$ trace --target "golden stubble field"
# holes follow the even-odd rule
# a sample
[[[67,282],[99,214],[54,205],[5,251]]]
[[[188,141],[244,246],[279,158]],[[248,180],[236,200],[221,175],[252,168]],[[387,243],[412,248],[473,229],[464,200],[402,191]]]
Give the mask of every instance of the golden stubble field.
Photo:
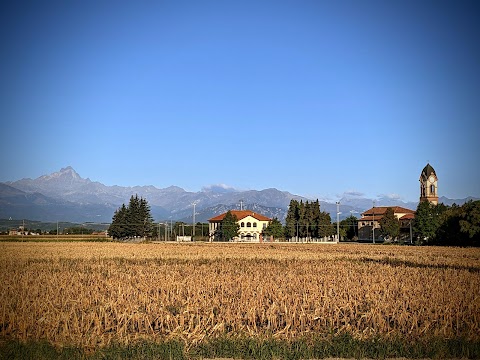
[[[150,244],[94,243],[81,242],[59,243],[4,243],[0,244],[0,336],[4,339],[36,340],[45,339],[56,345],[73,345],[88,348],[108,345],[114,343],[127,344],[139,339],[158,341],[181,338],[189,347],[211,338],[246,336],[285,339],[341,333],[345,332],[362,339],[379,337],[411,340],[435,338],[459,338],[480,341],[480,249],[339,244],[335,245],[309,244],[230,244],[208,243],[178,244],[174,243]]]

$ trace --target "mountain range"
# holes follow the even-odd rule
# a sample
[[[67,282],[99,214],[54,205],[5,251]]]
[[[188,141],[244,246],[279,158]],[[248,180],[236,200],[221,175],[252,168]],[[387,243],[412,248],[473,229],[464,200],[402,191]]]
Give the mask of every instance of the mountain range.
[[[195,202],[195,221],[205,222],[210,218],[231,209],[247,209],[264,214],[269,217],[276,217],[284,221],[291,199],[307,201],[312,199],[271,188],[270,189],[241,191],[220,186],[207,187],[197,192],[190,192],[176,186],[161,189],[153,186],[136,186],[132,187],[110,186],[80,176],[73,168],[69,166],[51,174],[41,176],[35,179],[25,179],[0,183],[0,218],[25,219],[41,221],[58,221],[106,223],[111,221],[114,211],[123,204],[127,204],[131,196],[136,194],[146,199],[151,207],[151,213],[155,221],[179,221],[192,222]],[[353,196],[340,199],[340,219],[345,218],[352,214],[358,217],[364,211],[372,207],[372,199]],[[376,200],[376,206],[390,206],[395,205],[415,209],[418,203],[383,198]],[[337,209],[335,203],[320,201],[321,210],[329,212],[335,220]],[[461,204],[473,198],[453,199],[441,198],[440,201],[448,205],[455,203]]]

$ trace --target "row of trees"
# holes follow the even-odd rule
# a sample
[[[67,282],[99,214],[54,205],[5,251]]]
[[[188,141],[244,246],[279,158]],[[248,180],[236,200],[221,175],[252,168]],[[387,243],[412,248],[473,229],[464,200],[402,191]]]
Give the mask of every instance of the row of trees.
[[[414,231],[418,239],[421,244],[445,245],[464,246],[480,246],[480,201],[470,201],[460,206],[455,204],[451,206],[447,206],[443,204],[434,205],[429,202],[420,202],[417,208],[414,224]]]
[[[291,200],[289,206],[286,218],[285,230],[284,231],[285,238],[290,239],[294,237],[299,238],[321,238],[331,236],[336,232],[331,222],[331,218],[329,213],[320,210],[320,204],[318,200],[310,202],[309,201],[303,202],[304,201]]]
[[[470,201],[461,206],[455,205],[450,207],[443,204],[434,205],[429,202],[419,202],[413,224],[413,236],[421,244],[451,245],[462,246],[480,246],[480,201]],[[320,210],[320,204],[318,200],[310,202],[291,200],[286,218],[285,226],[275,217],[263,232],[263,235],[289,239],[295,238],[316,239],[336,235],[336,226],[331,220],[330,214]],[[144,238],[158,236],[157,227],[154,225],[147,200],[136,195],[131,197],[128,206],[123,205],[114,212],[111,225],[108,230],[109,235],[116,239],[124,239],[138,237]],[[394,214],[393,209],[389,208],[380,221],[380,233],[387,239],[396,239],[401,233],[400,223]],[[227,241],[237,236],[240,228],[236,217],[229,210],[223,220],[219,235],[222,239]],[[340,238],[352,239],[356,238],[357,224],[357,217],[351,216],[340,222]],[[175,229],[179,234],[182,223],[175,223]],[[197,224],[199,230],[203,233],[203,225]]]
[[[129,202],[128,206],[123,205],[118,209],[114,213],[111,224],[107,233],[115,239],[125,239],[139,237],[144,238],[153,236],[155,227],[154,228],[153,219],[150,213],[150,207],[146,199],[140,198],[136,195],[132,195]]]

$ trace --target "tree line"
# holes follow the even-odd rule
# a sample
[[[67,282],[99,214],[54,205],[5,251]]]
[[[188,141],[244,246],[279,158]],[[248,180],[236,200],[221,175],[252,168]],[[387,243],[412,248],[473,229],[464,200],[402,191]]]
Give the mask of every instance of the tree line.
[[[150,207],[146,199],[140,198],[136,195],[132,195],[128,205],[122,204],[122,206],[114,212],[111,224],[107,233],[115,239],[144,238],[148,238],[153,236],[154,228],[153,219],[150,212]]]
[[[455,204],[451,206],[447,206],[441,203],[437,205],[427,202],[420,202],[417,208],[413,228],[419,244],[436,245],[465,246],[480,246],[480,200],[474,201],[472,200],[460,206]]]
[[[480,201],[469,201],[461,206],[457,205],[447,206],[443,204],[435,205],[429,202],[420,202],[417,207],[415,218],[412,222],[412,234],[418,244],[435,245],[480,246]],[[272,219],[267,227],[262,232],[264,236],[271,236],[277,239],[318,239],[335,235],[337,230],[328,212],[321,211],[319,201],[304,201],[291,200],[284,225],[276,218]],[[115,239],[142,238],[150,238],[158,236],[160,232],[168,230],[154,224],[147,200],[137,196],[131,196],[128,206],[124,204],[115,211],[107,233]],[[396,239],[402,231],[399,220],[395,216],[392,208],[388,208],[386,212],[380,221],[380,233],[387,239]],[[217,238],[227,241],[239,235],[240,226],[235,215],[228,211],[217,234]],[[351,216],[339,222],[340,239],[355,239],[357,235],[357,217]],[[174,234],[185,235],[193,235],[193,227],[177,221],[170,231],[170,239]],[[195,227],[195,234],[203,233],[203,224],[197,223]]]

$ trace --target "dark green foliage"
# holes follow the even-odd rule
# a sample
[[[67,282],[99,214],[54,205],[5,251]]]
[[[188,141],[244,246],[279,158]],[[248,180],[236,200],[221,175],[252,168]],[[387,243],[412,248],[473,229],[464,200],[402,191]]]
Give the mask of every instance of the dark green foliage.
[[[272,237],[277,239],[283,237],[284,231],[284,230],[283,226],[279,220],[275,216],[272,220],[264,231],[263,230],[264,235],[270,236],[274,236]]]
[[[137,194],[135,197],[131,196],[128,207],[124,204],[117,210],[115,212],[112,219],[112,223],[108,230],[109,235],[116,239],[123,239],[137,237],[151,237],[153,234],[154,225],[153,224],[153,219],[150,213],[150,207],[145,199],[139,198]]]
[[[238,220],[236,216],[231,213],[231,211],[228,211],[223,219],[221,223],[220,230],[220,238],[224,241],[228,241],[235,237],[237,237],[239,232],[240,227],[238,223],[237,222]]]
[[[421,243],[440,245],[463,246],[480,246],[480,201],[470,201],[461,206],[455,204],[449,207],[442,204],[434,205],[428,202],[422,202],[418,205],[415,217],[414,226],[414,230],[415,234]]]
[[[393,208],[389,207],[380,221],[381,231],[382,235],[387,239],[394,239],[398,237],[400,233],[400,223],[396,216],[395,216]]]
[[[442,204],[435,205],[427,201],[423,201],[418,204],[415,216],[414,227],[413,226],[414,231],[418,238],[421,244],[430,244],[434,242],[437,232],[441,225],[442,221],[442,213],[446,210],[446,206]]]
[[[358,220],[356,216],[350,215],[350,216],[340,221],[340,237],[343,238],[348,238],[346,239],[352,240],[356,237],[358,232],[357,229]]]
[[[459,221],[460,225],[460,229],[462,233],[466,234],[473,244],[480,245],[480,201],[470,201],[462,206],[463,210],[460,215],[460,219]]]
[[[92,229],[90,229],[82,227],[69,227],[71,228],[66,228],[63,230],[63,234],[79,235],[90,234],[91,234],[95,231]]]
[[[320,238],[333,235],[335,231],[333,224],[332,225],[330,214],[326,212],[320,212],[320,217],[318,221],[319,225],[319,229],[318,236]]]
[[[435,237],[432,243],[439,245],[468,246],[480,246],[480,201],[470,201],[461,206],[455,205],[455,204],[448,208],[446,210],[442,215],[441,223],[438,229]]]
[[[292,199],[290,202],[289,207],[286,218],[285,233],[285,237],[289,239],[295,237],[297,232],[297,220],[299,217],[299,213],[298,211],[299,205],[298,201]]]
[[[295,237],[304,238],[320,238],[334,234],[334,228],[331,222],[331,218],[329,213],[323,212],[320,211],[320,204],[318,200],[311,202],[307,201],[304,203],[301,201],[291,200],[286,219],[285,234],[286,238],[290,239]]]

